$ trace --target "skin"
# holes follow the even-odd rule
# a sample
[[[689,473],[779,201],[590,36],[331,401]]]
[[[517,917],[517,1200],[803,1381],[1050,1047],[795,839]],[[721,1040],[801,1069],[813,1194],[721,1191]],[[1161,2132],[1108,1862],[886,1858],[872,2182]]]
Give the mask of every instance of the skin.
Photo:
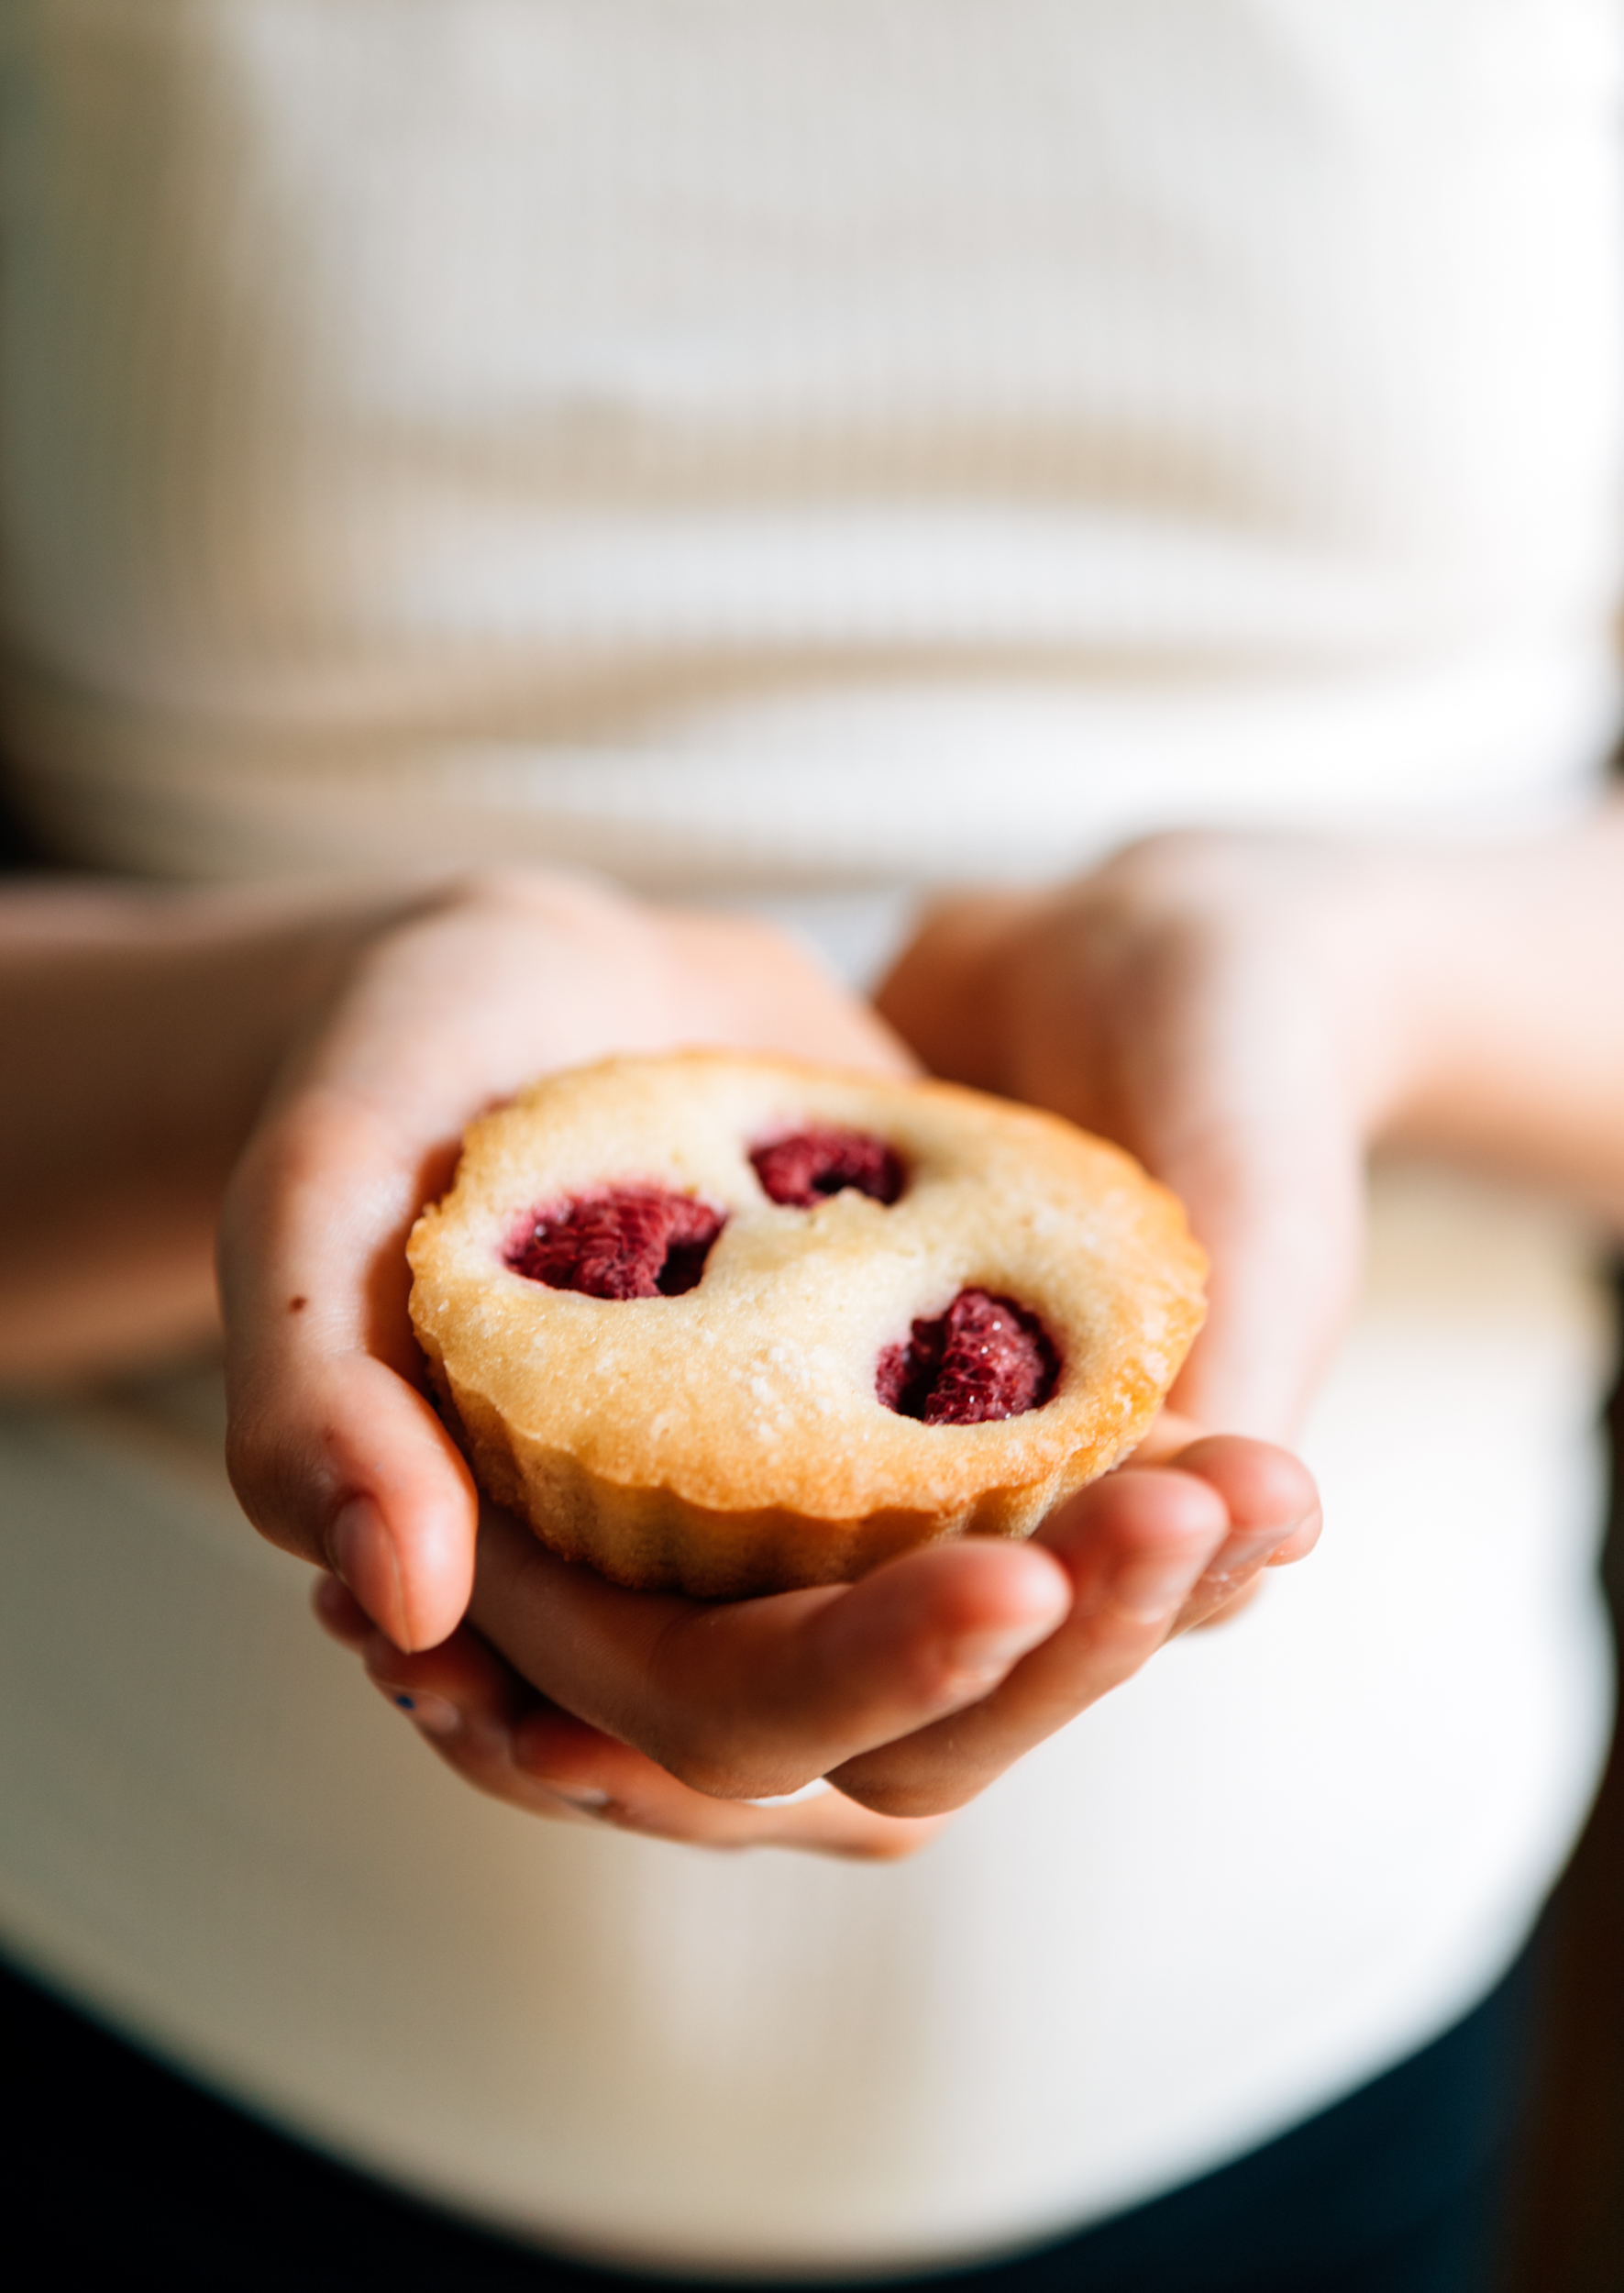
[[[72,1042],[83,1102],[38,1256],[55,1248],[81,1310],[62,1322],[52,1368],[86,1370],[119,1355],[95,1317],[96,1258],[74,1221],[100,1187],[130,1229],[169,1191],[186,1197],[202,1234],[243,1106],[269,1089],[226,1189],[221,1242],[237,1488],[261,1532],[324,1569],[317,1612],[438,1753],[475,1787],[558,1821],[595,1820],[714,1846],[769,1843],[877,1858],[906,1854],[1029,1747],[1129,1677],[1174,1634],[1231,1607],[1267,1564],[1300,1557],[1319,1529],[1313,1484],[1279,1442],[1289,1435],[1347,1316],[1360,1266],[1360,1177],[1368,1150],[1389,1142],[1512,1172],[1624,1217],[1624,817],[1611,806],[1572,835],[1473,857],[1210,836],[1159,838],[1055,892],[956,901],[929,918],[869,1014],[764,926],[657,913],[563,881],[522,873],[280,917],[226,910],[102,919],[99,967],[83,914],[0,930],[0,1049],[25,1058],[44,1021]],[[967,1545],[905,1556],[856,1585],[719,1608],[626,1593],[557,1562],[511,1521],[479,1510],[465,1469],[427,1403],[406,1324],[401,1245],[418,1205],[443,1184],[468,1115],[546,1066],[695,1041],[781,1050],[895,1073],[910,1061],[1052,1106],[1121,1139],[1183,1195],[1214,1261],[1213,1313],[1162,1423],[1132,1464],[1081,1493],[1028,1546]],[[134,1160],[111,1149],[146,1025],[154,1057],[181,1032],[189,1048]],[[153,932],[186,947],[119,1007],[120,1055],[96,1066],[114,979],[142,974]],[[187,1099],[214,1051],[226,1081],[205,1120]],[[836,1789],[787,1806],[752,1805],[824,1776]],[[39,1235],[39,1210],[12,1186],[5,1215]],[[189,1195],[170,1169],[204,1135]],[[223,944],[234,949],[234,996],[219,994]]]

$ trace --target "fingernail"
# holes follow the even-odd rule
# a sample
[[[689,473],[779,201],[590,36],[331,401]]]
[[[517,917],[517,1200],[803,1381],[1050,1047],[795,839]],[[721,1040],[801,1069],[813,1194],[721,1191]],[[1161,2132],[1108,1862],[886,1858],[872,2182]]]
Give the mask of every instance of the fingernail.
[[[1271,1554],[1293,1534],[1292,1530],[1274,1530],[1227,1545],[1217,1553],[1204,1573],[1208,1579],[1225,1580],[1265,1561]]]
[[[392,1544],[380,1509],[371,1498],[361,1494],[348,1501],[334,1517],[329,1538],[329,1547],[334,1573],[371,1614],[380,1589],[378,1581],[381,1571],[387,1581],[398,1582]]]
[[[415,1723],[431,1734],[445,1736],[456,1732],[462,1726],[462,1716],[458,1708],[447,1700],[432,1692],[391,1690],[392,1700],[398,1709],[408,1714]]]
[[[545,1777],[536,1777],[533,1779],[541,1787],[573,1807],[587,1812],[598,1812],[610,1804],[611,1794],[607,1791],[573,1783],[562,1783]]]
[[[1178,1609],[1201,1574],[1201,1563],[1184,1556],[1159,1556],[1140,1557],[1124,1565],[1110,1580],[1110,1596],[1113,1604],[1143,1623],[1157,1623]]]

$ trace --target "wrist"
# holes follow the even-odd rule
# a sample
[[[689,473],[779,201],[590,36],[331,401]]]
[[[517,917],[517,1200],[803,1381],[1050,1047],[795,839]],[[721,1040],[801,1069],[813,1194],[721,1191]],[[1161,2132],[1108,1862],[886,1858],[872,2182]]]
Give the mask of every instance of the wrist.
[[[1385,1004],[1398,1014],[1376,1132],[1384,1141],[1499,1170],[1586,1199],[1614,1220],[1624,1212],[1624,1022],[1616,984],[1624,972],[1624,805],[1615,799],[1574,829],[1463,852],[1406,855],[1396,866],[1396,894],[1384,940]]]
[[[1445,1054],[1452,1027],[1450,971],[1474,903],[1459,858],[1398,847],[1368,847],[1327,851],[1324,867],[1305,883],[1295,935],[1324,981],[1339,1037],[1351,1122],[1367,1151],[1406,1136]]]

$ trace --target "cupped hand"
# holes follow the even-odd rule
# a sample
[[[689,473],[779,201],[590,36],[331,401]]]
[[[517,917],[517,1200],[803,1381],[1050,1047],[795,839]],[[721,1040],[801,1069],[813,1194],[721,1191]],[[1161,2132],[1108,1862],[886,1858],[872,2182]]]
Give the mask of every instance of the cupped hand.
[[[716,1847],[775,1844],[880,1860],[909,1854],[1025,1752],[1134,1673],[1170,1636],[1227,1601],[1265,1566],[1308,1551],[1320,1523],[1312,1479],[1287,1453],[1241,1438],[1184,1439],[1189,1429],[1167,1418],[1132,1465],[1081,1491],[1026,1545],[976,1540],[906,1554],[852,1584],[721,1605],[629,1592],[556,1558],[521,1524],[494,1511],[484,1521],[470,1623],[436,1648],[405,1656],[337,1584],[317,1592],[318,1614],[460,1777],[493,1796],[535,1812]]]
[[[610,1055],[701,1044],[782,1052],[847,1067],[906,1073],[909,1058],[881,1024],[774,929],[753,922],[657,911],[574,880],[517,871],[488,875],[423,895],[374,934],[286,1070],[234,1174],[221,1223],[220,1271],[227,1338],[228,1465],[245,1512],[271,1541],[337,1575],[375,1624],[403,1648],[430,1647],[457,1628],[472,1590],[478,1502],[468,1469],[432,1407],[409,1320],[405,1239],[419,1209],[447,1185],[469,1119],[539,1073]]]
[[[956,899],[934,910],[882,988],[878,1007],[931,1071],[1049,1108],[1125,1146],[1180,1196],[1210,1259],[1209,1318],[1173,1394],[1174,1404],[1205,1425],[1289,1441],[1346,1323],[1362,1272],[1365,1151],[1400,1083],[1402,983],[1386,976],[1383,904],[1397,897],[1380,853],[1287,839],[1191,833],[1151,838],[1058,891]]]

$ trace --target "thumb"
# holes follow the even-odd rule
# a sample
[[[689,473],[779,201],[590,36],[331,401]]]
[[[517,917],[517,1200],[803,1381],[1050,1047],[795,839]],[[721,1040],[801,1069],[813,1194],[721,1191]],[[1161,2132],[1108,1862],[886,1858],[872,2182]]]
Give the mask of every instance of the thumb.
[[[422,1191],[413,1159],[376,1112],[329,1091],[293,1100],[250,1146],[228,1191],[221,1241],[221,1282],[227,1330],[228,1471],[249,1519],[274,1544],[339,1576],[380,1629],[404,1650],[433,1646],[457,1627],[471,1591],[478,1499],[468,1468],[415,1382],[419,1361],[409,1326],[404,1242]]]

